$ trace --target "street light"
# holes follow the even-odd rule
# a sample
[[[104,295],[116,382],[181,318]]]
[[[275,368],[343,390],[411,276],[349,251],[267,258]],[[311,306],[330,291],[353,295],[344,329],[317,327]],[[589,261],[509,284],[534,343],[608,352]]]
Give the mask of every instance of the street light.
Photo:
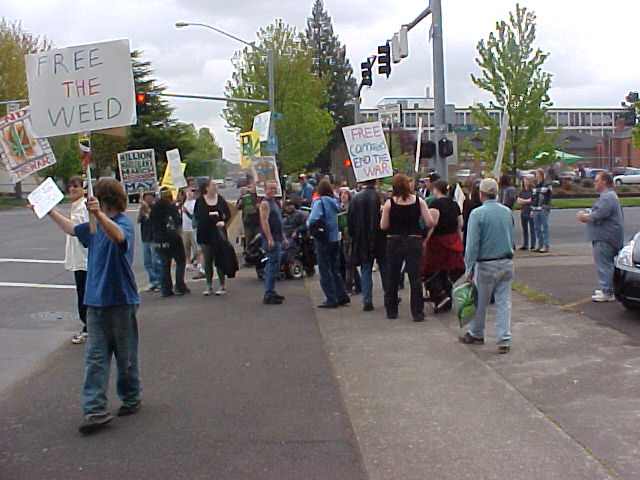
[[[268,63],[268,100],[270,113],[269,134],[270,140],[276,138],[275,127],[273,120],[273,116],[275,112],[275,94],[274,89],[275,85],[274,76],[274,51],[271,49],[267,49],[258,46],[253,42],[248,42],[235,36],[210,25],[199,23],[176,22],[175,24],[176,28],[195,26],[205,27],[255,49],[258,51],[266,54]],[[277,146],[277,141],[273,143]]]

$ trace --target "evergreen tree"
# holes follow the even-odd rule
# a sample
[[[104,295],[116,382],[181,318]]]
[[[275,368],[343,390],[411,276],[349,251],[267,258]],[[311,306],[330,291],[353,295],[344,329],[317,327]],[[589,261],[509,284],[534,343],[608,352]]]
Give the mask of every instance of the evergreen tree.
[[[325,79],[328,97],[323,106],[331,115],[336,126],[331,133],[331,141],[316,159],[316,165],[324,171],[328,171],[331,165],[331,152],[340,142],[344,142],[342,134],[342,127],[353,124],[354,118],[352,105],[346,104],[353,99],[357,85],[350,62],[346,56],[346,49],[334,33],[331,18],[325,9],[323,0],[315,0],[311,15],[307,20],[305,43],[312,57],[312,71],[318,78]]]
[[[222,168],[222,150],[216,143],[214,135],[209,128],[204,127],[195,132],[195,127],[191,126],[194,131],[194,143],[192,151],[183,158],[187,165],[185,171],[185,176],[207,176],[215,178],[223,177],[226,173],[226,169]]]

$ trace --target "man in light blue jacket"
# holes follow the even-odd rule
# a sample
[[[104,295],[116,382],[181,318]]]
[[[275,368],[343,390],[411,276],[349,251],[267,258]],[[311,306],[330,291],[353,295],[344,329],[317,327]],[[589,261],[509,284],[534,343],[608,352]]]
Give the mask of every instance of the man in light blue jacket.
[[[594,260],[601,289],[595,291],[591,299],[596,302],[607,302],[615,300],[613,285],[614,259],[624,242],[624,220],[618,197],[613,188],[613,180],[610,174],[604,171],[598,173],[594,181],[595,189],[600,195],[589,211],[580,211],[577,215],[578,220],[586,224],[585,241],[591,241]]]

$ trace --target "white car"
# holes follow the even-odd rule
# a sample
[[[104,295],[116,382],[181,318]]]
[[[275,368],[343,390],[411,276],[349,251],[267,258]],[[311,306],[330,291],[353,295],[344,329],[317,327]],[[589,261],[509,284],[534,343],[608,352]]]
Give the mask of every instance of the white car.
[[[640,184],[640,168],[627,168],[626,172],[622,175],[618,175],[614,177],[614,185],[619,186],[625,184]]]

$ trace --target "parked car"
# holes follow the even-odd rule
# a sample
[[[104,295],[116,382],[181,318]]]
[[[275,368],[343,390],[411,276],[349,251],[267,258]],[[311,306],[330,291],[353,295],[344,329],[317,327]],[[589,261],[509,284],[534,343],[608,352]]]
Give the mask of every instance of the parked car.
[[[455,178],[456,176],[456,181],[462,185],[467,185],[475,176],[471,171],[470,169],[459,169],[456,173]]]
[[[596,176],[598,172],[607,170],[600,168],[589,168],[585,170],[585,176],[586,178],[595,179]]]
[[[614,185],[618,186],[625,184],[640,184],[640,169],[627,167],[624,174],[620,175],[616,175],[614,178]]]
[[[613,284],[616,299],[622,303],[625,308],[632,310],[636,310],[640,309],[640,231],[634,235],[633,239],[620,250],[615,260]]]

